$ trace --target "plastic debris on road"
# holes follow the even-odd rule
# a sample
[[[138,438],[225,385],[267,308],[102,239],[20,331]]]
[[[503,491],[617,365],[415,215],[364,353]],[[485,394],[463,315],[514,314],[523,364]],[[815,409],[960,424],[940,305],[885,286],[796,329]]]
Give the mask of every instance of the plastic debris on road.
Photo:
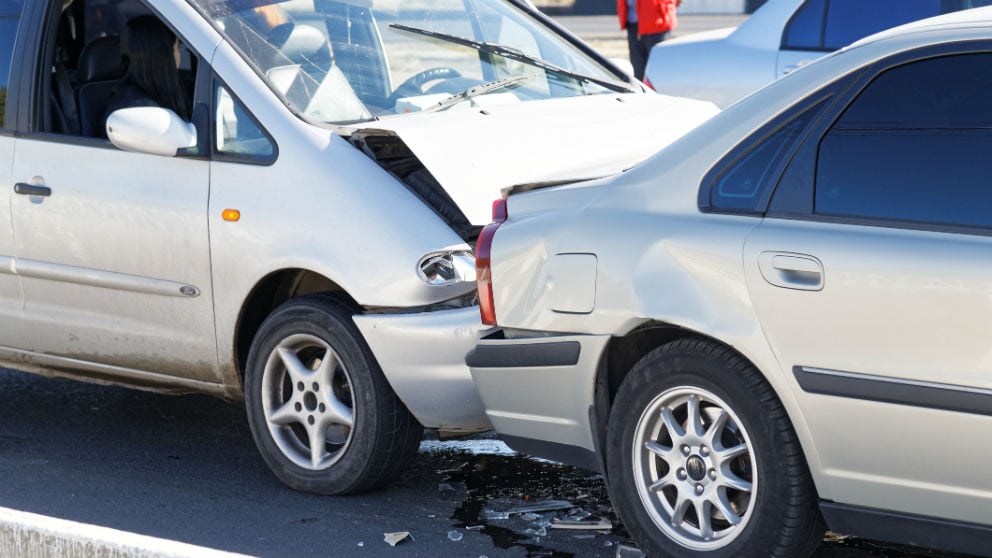
[[[551,528],[556,529],[600,530],[611,530],[613,526],[612,522],[607,519],[601,518],[573,519],[560,519],[556,518],[552,520]]]
[[[644,553],[636,547],[622,543],[617,546],[615,558],[645,558]]]
[[[448,531],[448,537],[450,541],[456,542],[461,541],[464,535],[460,532],[455,530]]]
[[[409,532],[404,531],[400,532],[393,532],[384,534],[384,541],[393,547],[400,543],[408,538],[412,541],[415,540]]]

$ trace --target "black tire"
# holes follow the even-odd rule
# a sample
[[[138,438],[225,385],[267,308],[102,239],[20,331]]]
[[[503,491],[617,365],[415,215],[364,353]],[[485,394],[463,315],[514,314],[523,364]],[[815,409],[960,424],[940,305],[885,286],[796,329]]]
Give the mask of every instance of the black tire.
[[[248,359],[245,382],[247,416],[255,442],[264,460],[275,475],[293,489],[312,493],[340,495],[371,490],[391,480],[415,457],[424,430],[391,389],[373,355],[351,319],[353,310],[327,293],[294,299],[277,308],[264,322],[253,340]],[[292,374],[286,362],[294,365]]]
[[[775,393],[756,368],[729,347],[704,339],[681,339],[654,350],[637,363],[621,385],[611,411],[608,432],[607,477],[616,508],[628,530],[648,556],[679,558],[805,558],[811,554],[821,541],[825,526],[819,513],[817,497],[802,450],[787,415]],[[700,416],[699,427],[690,428],[690,416]]]

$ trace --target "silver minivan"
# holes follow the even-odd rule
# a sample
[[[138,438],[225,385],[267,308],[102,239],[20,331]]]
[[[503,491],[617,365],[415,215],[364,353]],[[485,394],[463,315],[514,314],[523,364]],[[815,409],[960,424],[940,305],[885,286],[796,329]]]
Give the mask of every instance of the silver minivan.
[[[717,111],[709,104],[655,95],[529,6],[513,0],[0,0],[0,182],[8,188],[0,209],[0,366],[166,392],[202,392],[244,401],[260,453],[277,476],[293,488],[322,493],[353,493],[383,484],[414,455],[424,427],[452,434],[491,429],[463,358],[481,329],[475,304],[473,247],[496,191],[511,184],[622,170]],[[133,77],[134,53],[121,45],[130,21],[153,16],[173,34],[177,80],[188,98],[187,119],[155,103],[109,109]]]

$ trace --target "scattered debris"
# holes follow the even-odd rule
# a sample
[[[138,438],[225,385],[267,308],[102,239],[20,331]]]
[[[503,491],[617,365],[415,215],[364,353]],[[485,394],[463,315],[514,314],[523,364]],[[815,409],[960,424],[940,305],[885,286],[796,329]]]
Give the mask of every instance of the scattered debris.
[[[364,547],[364,542],[361,542],[357,543],[357,546],[362,547]]]
[[[571,502],[563,500],[545,500],[517,506],[507,511],[510,514],[521,514],[572,509],[574,506]]]
[[[614,526],[610,520],[602,518],[576,519],[567,518],[563,519],[554,518],[550,528],[560,529],[595,530],[611,530]]]
[[[848,535],[844,535],[831,532],[832,531],[827,531],[824,536],[823,542],[834,543],[841,542],[846,540],[850,538]]]
[[[535,521],[541,518],[543,516],[530,512],[523,514],[519,517],[525,521]]]
[[[393,532],[384,534],[384,539],[390,546],[394,547],[401,542],[408,538],[412,541],[416,541],[409,532],[403,531],[401,532]]]
[[[462,533],[456,530],[450,530],[448,533],[448,537],[450,541],[456,542],[461,541],[463,537]]]
[[[638,548],[628,544],[621,543],[617,547],[615,558],[645,558],[644,553]]]

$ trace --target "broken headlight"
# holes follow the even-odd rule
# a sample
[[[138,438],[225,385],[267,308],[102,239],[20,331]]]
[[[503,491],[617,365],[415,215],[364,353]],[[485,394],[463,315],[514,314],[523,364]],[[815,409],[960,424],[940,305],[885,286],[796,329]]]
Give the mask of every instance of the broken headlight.
[[[423,281],[432,286],[445,286],[459,283],[476,281],[475,255],[468,251],[445,251],[430,253],[421,258],[418,264],[418,275]]]

